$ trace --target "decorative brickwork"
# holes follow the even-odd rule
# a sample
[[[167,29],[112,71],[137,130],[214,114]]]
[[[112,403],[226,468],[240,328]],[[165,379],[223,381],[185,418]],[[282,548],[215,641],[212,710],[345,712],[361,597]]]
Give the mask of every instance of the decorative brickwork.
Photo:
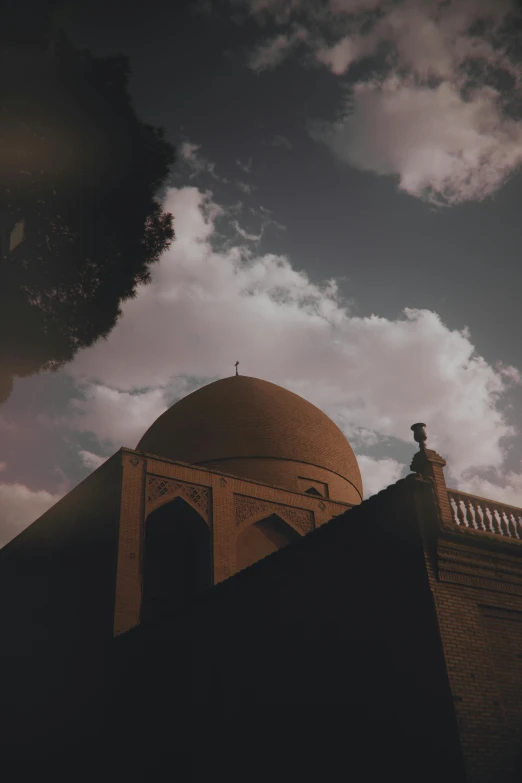
[[[301,492],[307,492],[311,489],[315,489],[317,493],[326,498],[330,496],[328,485],[326,482],[318,480],[316,478],[304,476],[298,476],[297,480],[298,490]]]
[[[492,617],[498,619],[512,620],[517,622],[522,623],[522,610],[517,610],[507,609],[497,606],[489,606],[485,605],[481,607],[483,617]],[[519,651],[517,655],[517,659],[522,659],[522,643],[518,647]]]
[[[311,531],[314,527],[314,523],[313,512],[306,509],[301,509],[270,502],[255,498],[251,498],[242,496],[235,496],[235,516],[236,526],[241,526],[247,523],[252,524],[272,514],[276,514],[300,532],[305,534]]]
[[[176,496],[181,496],[194,506],[212,528],[213,573],[215,585],[237,573],[236,552],[236,541],[241,529],[236,523],[236,508],[235,497],[251,498],[259,513],[258,518],[249,518],[246,522],[253,523],[272,513],[276,513],[299,533],[306,533],[324,524],[347,508],[348,504],[294,492],[231,475],[217,472],[204,467],[184,464],[162,459],[154,455],[141,454],[123,449],[124,461],[134,473],[140,473],[137,465],[142,465],[146,475],[139,479],[144,507],[140,529],[136,533],[133,521],[132,533],[140,538],[134,544],[128,559],[139,561],[144,532],[144,520],[149,513]],[[126,503],[121,522],[122,530],[127,529],[126,511],[135,517],[136,507]],[[135,476],[131,482],[135,493],[137,486]],[[132,587],[133,591],[142,589],[139,584]],[[258,506],[259,501],[274,504]]]
[[[490,551],[466,547],[461,544],[439,541],[438,548],[438,577],[440,581],[466,585],[501,592],[512,593],[522,596],[522,564],[518,558],[510,557],[498,553],[493,557]]]
[[[209,513],[209,488],[170,479],[153,476],[147,476],[147,512],[166,502],[167,500],[179,495],[190,502],[204,517],[207,522]]]

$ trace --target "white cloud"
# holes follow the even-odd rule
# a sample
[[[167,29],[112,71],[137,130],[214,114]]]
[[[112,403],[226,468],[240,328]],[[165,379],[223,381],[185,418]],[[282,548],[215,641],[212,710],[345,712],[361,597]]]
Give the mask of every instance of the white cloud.
[[[263,230],[258,234],[253,234],[249,233],[245,230],[239,225],[238,221],[233,221],[232,224],[235,229],[240,236],[248,241],[258,242],[262,238]]]
[[[0,530],[1,534],[0,547],[2,547],[56,503],[63,496],[59,494],[52,494],[46,491],[33,491],[23,484],[17,483],[10,484],[6,483],[0,483]]]
[[[328,47],[319,47],[316,51],[315,55],[318,61],[329,67],[332,73],[336,75],[340,75],[345,74],[349,67],[363,56],[365,56],[371,52],[371,46],[367,44],[367,40],[359,36],[345,36],[332,46]]]
[[[242,181],[237,181],[236,184],[237,186],[243,193],[250,194],[255,190],[258,189],[250,183],[246,183]]]
[[[188,141],[184,141],[180,146],[181,161],[192,171],[189,177],[191,180],[201,174],[205,174],[209,175],[214,179],[222,183],[229,184],[230,180],[217,174],[215,170],[216,164],[210,161],[199,153],[202,145],[197,145]]]
[[[181,144],[180,151],[181,156],[184,160],[191,161],[195,161],[197,158],[197,152],[200,146],[186,141]]]
[[[235,163],[241,170],[248,174],[250,174],[252,170],[252,158],[250,157],[247,162],[244,162],[239,159],[236,159]]]
[[[358,462],[362,477],[365,499],[379,492],[383,489],[396,482],[408,472],[407,467],[396,460],[392,458],[376,459],[363,455],[359,455]]]
[[[99,384],[90,384],[85,389],[86,400],[72,400],[71,405],[71,412],[61,418],[61,422],[67,424],[77,430],[95,434],[101,443],[108,442],[122,446],[134,448],[149,424],[167,409],[163,389],[159,388],[139,393],[128,393]],[[80,455],[84,464],[94,469],[106,460],[83,450]]]
[[[522,470],[518,473],[511,471],[504,474],[498,469],[494,472],[496,481],[492,481],[478,475],[473,475],[468,478],[462,478],[459,482],[459,489],[465,492],[493,500],[520,508],[522,507]]]
[[[274,146],[278,146],[285,147],[290,150],[294,147],[291,142],[287,137],[282,135],[276,134],[272,142]]]
[[[103,464],[109,457],[103,457],[88,451],[84,450],[80,450],[79,455],[84,465],[88,468],[94,471]]]
[[[432,2],[422,3],[410,1],[392,7],[366,36],[348,35],[328,51],[319,51],[315,55],[336,74],[345,73],[351,64],[374,51],[384,42],[393,45],[394,55],[389,57],[388,74],[382,79],[355,84],[348,107],[322,137],[338,157],[362,169],[397,176],[400,190],[435,203],[452,204],[470,200],[480,200],[495,193],[522,162],[522,122],[511,117],[506,110],[507,90],[491,86],[499,73],[512,80],[511,94],[520,93],[521,66],[508,56],[506,48],[494,38],[512,3],[482,2],[442,5]],[[472,34],[473,24],[488,19],[488,33]]]
[[[465,101],[459,91],[445,81],[433,89],[418,86],[393,78],[379,85],[367,84],[358,86],[349,112],[334,125],[314,134],[326,142],[338,157],[360,168],[382,174],[398,175],[400,188],[411,195],[436,202],[455,203],[467,200],[479,200],[495,192],[505,180],[522,162],[522,124],[502,115],[500,94],[491,88],[480,88]]]
[[[227,213],[214,202],[210,193],[188,188],[169,190],[164,208],[177,215],[177,240],[156,267],[153,283],[141,289],[137,297],[123,304],[123,316],[108,339],[82,352],[66,369],[86,390],[86,401],[77,401],[67,420],[71,427],[95,433],[99,440],[111,443],[114,450],[122,445],[135,446],[146,429],[167,406],[168,402],[211,380],[233,374],[236,358],[243,374],[264,378],[294,390],[326,411],[361,448],[392,436],[415,447],[409,425],[418,420],[427,422],[428,444],[448,460],[448,483],[454,486],[485,470],[503,471],[506,440],[515,434],[502,409],[505,391],[521,380],[515,368],[489,365],[475,350],[468,331],[451,331],[433,311],[408,309],[397,319],[354,317],[340,295],[335,281],[313,284],[304,272],[297,272],[285,256],[257,254],[243,243],[220,249],[215,245],[216,221],[226,221]],[[398,463],[364,458],[369,488],[394,477]],[[505,479],[515,488],[516,474]],[[372,466],[376,476],[374,485],[370,476]]]
[[[372,54],[379,64],[379,76],[345,84],[352,89],[348,103],[340,108],[337,121],[330,124],[310,123],[313,137],[327,144],[340,159],[363,170],[397,177],[401,191],[437,204],[453,204],[492,196],[522,164],[522,119],[514,108],[522,96],[522,65],[509,44],[510,22],[517,5],[511,0],[461,0],[447,4],[438,0],[403,0],[399,2],[380,2],[376,0],[333,0],[327,5],[317,0],[307,0],[288,7],[285,14],[280,2],[246,3],[254,17],[269,17],[280,26],[278,33],[258,46],[250,66],[258,70],[275,67],[296,51],[296,29],[309,49],[306,65],[311,59],[328,68],[335,77],[349,76],[351,66]]]
[[[259,218],[261,223],[261,233],[263,233],[268,226],[281,230],[286,231],[287,227],[274,219],[272,211],[260,205],[257,207],[250,207],[249,210],[252,214]]]
[[[290,34],[277,34],[261,45],[252,53],[249,64],[249,67],[256,72],[260,72],[274,67],[282,63],[287,57],[299,44],[307,39],[308,35],[307,31],[300,27],[296,27]]]

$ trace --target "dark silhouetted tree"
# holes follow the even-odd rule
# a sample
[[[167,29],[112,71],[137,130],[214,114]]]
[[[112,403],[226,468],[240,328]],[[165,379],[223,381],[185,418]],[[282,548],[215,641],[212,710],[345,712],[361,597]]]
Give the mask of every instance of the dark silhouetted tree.
[[[135,295],[139,284],[150,282],[150,268],[174,238],[172,214],[164,212],[156,198],[175,159],[174,147],[164,139],[164,130],[142,123],[135,114],[128,92],[129,66],[127,56],[119,55],[102,59],[75,48],[62,32],[43,42],[0,42],[0,223],[1,233],[0,278],[0,403],[9,397],[13,377],[23,377],[41,370],[57,369],[73,358],[77,351],[108,335],[121,315],[121,303]]]

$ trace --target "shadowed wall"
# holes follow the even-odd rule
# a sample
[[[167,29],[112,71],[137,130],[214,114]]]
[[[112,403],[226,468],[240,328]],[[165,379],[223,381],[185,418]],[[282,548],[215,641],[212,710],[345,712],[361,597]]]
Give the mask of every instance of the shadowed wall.
[[[107,646],[112,640],[121,486],[121,456],[118,452],[109,460],[0,551],[0,594],[2,685],[0,712],[4,758],[21,743],[30,746],[36,755],[60,733],[84,731],[89,722],[90,697],[99,689]],[[71,701],[75,706],[75,712],[71,712]]]
[[[434,501],[430,483],[407,479],[224,582],[196,601],[191,611],[172,616],[152,629],[138,628],[115,640],[116,710],[109,735],[123,743],[112,748],[121,759],[121,748],[141,746],[133,761],[149,776],[152,762],[163,776],[149,779],[176,781],[175,764],[188,763],[187,748],[196,748],[190,758],[192,779],[204,781],[218,767],[228,780],[296,780],[314,775],[321,780],[386,780],[390,776],[414,782],[464,781],[457,729],[433,600],[428,582],[418,516],[418,505],[433,509]]]

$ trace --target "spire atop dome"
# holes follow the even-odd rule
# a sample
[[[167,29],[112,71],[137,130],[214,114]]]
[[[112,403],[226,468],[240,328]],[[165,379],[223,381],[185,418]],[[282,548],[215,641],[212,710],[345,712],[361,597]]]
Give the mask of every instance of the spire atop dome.
[[[236,361],[235,364],[236,371],[235,375],[238,376],[238,369],[239,361]]]

